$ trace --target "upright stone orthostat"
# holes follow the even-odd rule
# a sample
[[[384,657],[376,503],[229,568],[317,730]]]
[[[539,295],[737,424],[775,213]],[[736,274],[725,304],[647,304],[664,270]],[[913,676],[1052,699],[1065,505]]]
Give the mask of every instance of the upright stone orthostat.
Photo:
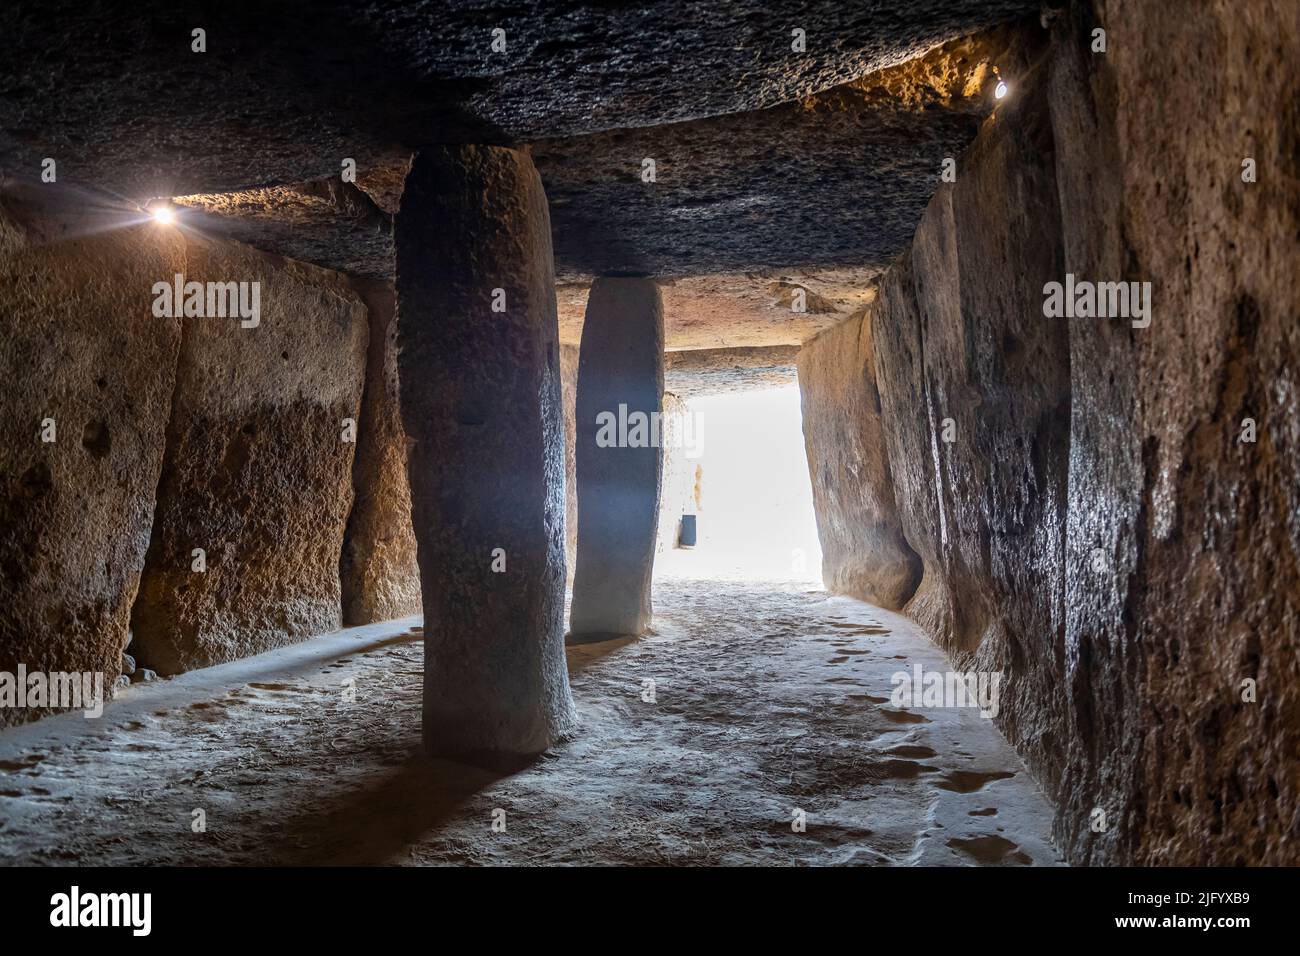
[[[660,293],[653,280],[641,278],[597,278],[590,291],[581,343],[576,404],[576,467],[578,486],[578,551],[570,619],[570,643],[580,643],[645,632],[651,617],[650,595],[662,470],[660,414],[662,410],[664,337]]]
[[[565,493],[558,334],[549,217],[541,180],[527,154],[499,147],[444,146],[420,152],[408,173],[396,223],[399,372],[403,425],[410,444],[408,465],[425,622],[424,744],[433,754],[536,753],[547,748],[576,723],[563,648]]]

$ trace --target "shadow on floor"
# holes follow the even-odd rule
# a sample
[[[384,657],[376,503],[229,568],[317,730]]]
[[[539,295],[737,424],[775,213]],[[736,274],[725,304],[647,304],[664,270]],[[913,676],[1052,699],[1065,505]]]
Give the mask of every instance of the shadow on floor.
[[[413,752],[402,765],[374,781],[373,786],[360,788],[323,812],[310,813],[288,821],[280,833],[280,841],[266,848],[266,865],[306,865],[364,866],[398,862],[409,847],[423,842],[473,796],[502,779],[529,767],[535,757],[489,767],[432,758]],[[485,829],[492,822],[484,819]]]

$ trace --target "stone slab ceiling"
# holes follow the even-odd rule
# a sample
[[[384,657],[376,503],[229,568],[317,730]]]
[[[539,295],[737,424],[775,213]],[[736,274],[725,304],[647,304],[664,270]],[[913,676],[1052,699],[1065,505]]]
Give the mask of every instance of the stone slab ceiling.
[[[296,259],[370,278],[393,278],[392,217],[412,151],[434,142],[506,143],[530,148],[550,199],[563,338],[577,342],[588,284],[595,275],[643,274],[664,278],[668,348],[793,345],[867,304],[876,278],[910,238],[945,157],[960,155],[991,106],[991,66],[1009,58],[1012,32],[995,28],[1038,8],[1026,0],[881,0],[858,3],[579,3],[551,0],[510,4],[361,2],[213,4],[182,0],[142,16],[126,3],[54,0],[0,7],[0,172],[35,178],[45,157],[57,159],[59,181],[121,199],[123,207],[156,196],[180,197],[192,226]],[[360,204],[321,185],[338,177],[344,157],[357,161]],[[205,29],[206,53],[193,53],[191,32]],[[505,52],[492,52],[495,29],[505,30]],[[655,160],[655,182],[643,182],[644,160]],[[806,50],[793,52],[794,30],[804,31]],[[789,308],[796,294],[809,300],[803,314]]]

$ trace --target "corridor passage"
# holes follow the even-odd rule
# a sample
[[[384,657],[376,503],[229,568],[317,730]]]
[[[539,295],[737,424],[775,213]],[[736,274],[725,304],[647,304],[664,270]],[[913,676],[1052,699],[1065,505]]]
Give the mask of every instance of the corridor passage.
[[[0,738],[0,765],[6,772],[0,798],[0,864],[650,864],[1051,865],[1059,862],[1050,841],[1051,810],[1019,759],[987,720],[972,708],[896,708],[890,704],[893,673],[950,669],[942,653],[906,618],[799,583],[666,579],[656,580],[654,631],[643,638],[568,647],[567,654],[581,729],[530,763],[486,769],[419,757],[422,653],[417,619],[363,626],[243,660],[128,689],[95,721],[71,713],[10,730]]]

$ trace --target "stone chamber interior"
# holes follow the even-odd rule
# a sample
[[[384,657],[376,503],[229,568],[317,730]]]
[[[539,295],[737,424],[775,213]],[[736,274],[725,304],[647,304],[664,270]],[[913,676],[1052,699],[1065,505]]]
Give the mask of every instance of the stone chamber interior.
[[[172,4],[148,15],[116,4],[50,0],[0,9],[0,864],[548,864],[1297,865],[1300,841],[1300,6],[1291,1],[986,0],[697,4],[473,3]]]

